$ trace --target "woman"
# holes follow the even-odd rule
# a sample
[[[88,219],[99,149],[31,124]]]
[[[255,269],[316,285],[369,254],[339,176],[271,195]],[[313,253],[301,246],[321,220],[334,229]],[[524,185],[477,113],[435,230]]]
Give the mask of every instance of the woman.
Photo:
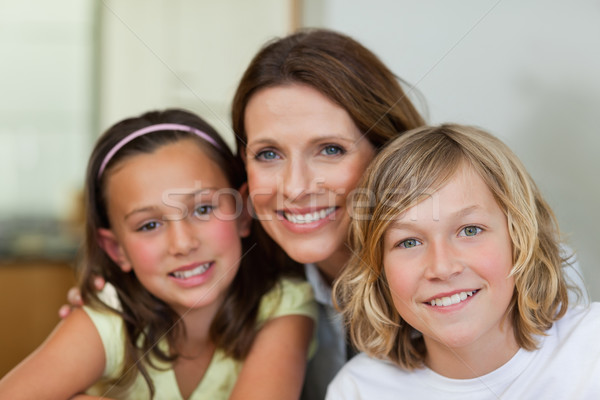
[[[373,156],[391,139],[405,131],[423,125],[424,121],[404,92],[397,77],[370,51],[350,37],[328,30],[308,30],[296,33],[268,44],[254,57],[239,83],[232,105],[232,121],[239,153],[244,160],[247,169],[251,200],[257,216],[254,229],[263,229],[292,260],[304,264],[307,278],[313,286],[320,306],[318,328],[319,349],[309,364],[303,397],[309,399],[323,399],[328,384],[352,353],[346,349],[344,327],[331,302],[331,284],[339,275],[351,253],[345,243],[350,219],[347,202]]]

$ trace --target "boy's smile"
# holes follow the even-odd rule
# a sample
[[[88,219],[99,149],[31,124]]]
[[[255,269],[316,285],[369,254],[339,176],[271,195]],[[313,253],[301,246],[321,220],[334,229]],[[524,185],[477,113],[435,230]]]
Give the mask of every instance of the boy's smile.
[[[483,180],[469,166],[463,165],[441,189],[404,213],[389,226],[384,238],[383,264],[395,307],[405,321],[423,334],[428,354],[428,365],[437,372],[438,361],[447,356],[469,360],[471,354],[489,354],[489,348],[496,348],[502,358],[511,357],[517,350],[511,320],[505,316],[514,291],[514,278],[509,276],[512,266],[512,245],[506,217]],[[443,374],[451,378],[462,373],[454,370]]]

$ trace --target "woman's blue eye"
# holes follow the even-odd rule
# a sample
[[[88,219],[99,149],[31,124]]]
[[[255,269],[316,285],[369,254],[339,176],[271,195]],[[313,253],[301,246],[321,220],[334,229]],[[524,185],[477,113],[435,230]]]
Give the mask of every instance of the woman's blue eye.
[[[468,236],[468,237],[477,235],[478,234],[482,231],[482,229],[476,226],[468,226],[463,229],[462,230],[460,235],[458,236]]]
[[[272,150],[265,150],[256,154],[256,159],[263,160],[273,160],[278,158],[278,156],[276,152]]]
[[[404,248],[412,248],[417,246],[421,244],[418,240],[414,239],[407,239],[401,242],[400,242],[398,246]]]
[[[337,155],[342,154],[344,153],[344,149],[339,146],[335,145],[328,145],[321,151],[326,155]]]

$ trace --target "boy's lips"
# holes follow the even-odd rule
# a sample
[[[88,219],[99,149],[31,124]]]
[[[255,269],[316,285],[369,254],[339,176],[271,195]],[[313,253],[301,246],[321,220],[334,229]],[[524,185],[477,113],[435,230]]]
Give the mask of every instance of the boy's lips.
[[[426,304],[437,307],[442,306],[449,306],[460,303],[475,295],[480,289],[474,289],[472,290],[461,290],[450,293],[444,294],[439,294],[423,302]]]

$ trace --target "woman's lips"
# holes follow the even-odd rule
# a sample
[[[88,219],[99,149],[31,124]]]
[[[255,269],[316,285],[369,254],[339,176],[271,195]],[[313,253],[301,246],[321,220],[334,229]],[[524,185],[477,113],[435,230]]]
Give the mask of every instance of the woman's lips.
[[[283,216],[286,220],[295,224],[307,224],[319,221],[326,218],[333,213],[334,213],[337,207],[334,206],[330,207],[324,208],[310,212],[304,212],[292,211],[288,210],[277,212]]]

